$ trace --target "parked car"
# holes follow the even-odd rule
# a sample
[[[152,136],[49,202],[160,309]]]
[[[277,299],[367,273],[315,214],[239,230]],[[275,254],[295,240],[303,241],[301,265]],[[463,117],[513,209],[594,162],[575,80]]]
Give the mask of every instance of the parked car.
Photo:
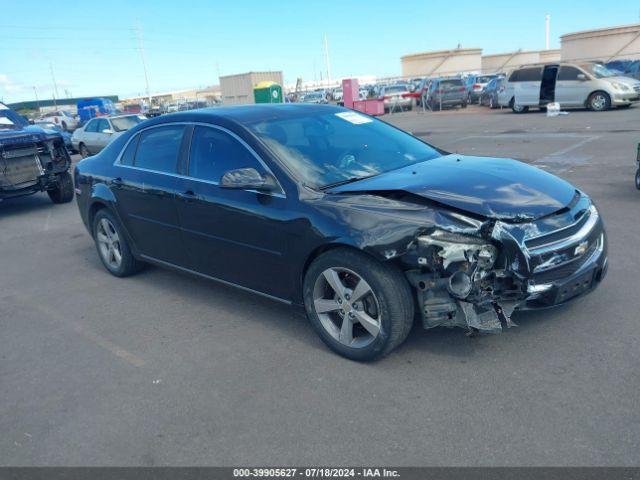
[[[640,60],[617,60],[605,64],[606,68],[618,74],[619,75],[631,77],[640,80]]]
[[[51,122],[43,121],[37,121],[33,124],[45,130],[59,133],[63,139],[65,146],[70,153],[75,153],[71,140],[72,134],[67,131],[63,130],[61,126]]]
[[[76,130],[72,136],[72,144],[74,149],[80,152],[83,158],[98,153],[112,141],[128,130],[146,119],[144,115],[119,115],[117,116],[95,118],[91,120],[84,126]]]
[[[434,110],[439,110],[443,108],[458,107],[467,108],[467,91],[462,78],[438,78],[432,80],[429,85],[425,98],[429,109]]]
[[[129,276],[150,263],[214,280],[304,308],[312,325],[329,348],[351,359],[370,360],[386,354],[402,343],[413,327],[414,309],[424,328],[458,326],[473,332],[500,332],[502,323],[510,325],[513,310],[537,309],[563,304],[595,289],[607,273],[607,240],[600,214],[588,196],[565,181],[545,171],[515,160],[450,154],[388,124],[351,110],[327,105],[272,105],[197,110],[154,118],[124,133],[97,155],[81,161],[74,171],[80,217],[92,236],[104,268],[117,277]]]
[[[55,110],[57,111],[48,112],[40,116],[40,118],[36,121],[44,121],[53,123],[60,126],[64,131],[72,131],[76,129],[79,125],[79,116],[73,116],[70,112],[59,110]]]
[[[22,117],[0,102],[0,201],[8,198],[28,195],[46,191],[52,201],[57,204],[70,202],[74,195],[73,181],[69,171],[71,160],[60,133],[35,125],[31,125]]]
[[[413,99],[409,94],[410,93],[408,84],[394,84],[392,85],[386,85],[381,87],[378,95],[378,99],[383,101],[385,113],[386,112],[397,110],[403,111],[404,110],[411,110],[414,104]]]
[[[324,104],[328,103],[326,98],[326,94],[322,91],[316,91],[310,92],[305,94],[300,101],[304,103]]]
[[[479,100],[479,104],[488,106],[492,109],[499,108],[499,102],[498,97],[499,93],[505,89],[506,77],[502,76],[496,76],[486,85],[480,95]]]
[[[564,108],[581,107],[596,111],[607,110],[613,106],[627,107],[640,98],[640,82],[634,79],[618,75],[599,63],[587,62],[583,63],[565,63],[527,66],[514,70],[511,74],[503,92],[499,94],[500,105],[510,107],[516,113],[526,112],[532,107],[543,108],[551,102],[558,102]]]
[[[488,75],[472,75],[465,78],[465,84],[467,92],[467,103],[470,104],[478,102],[481,94],[486,85],[498,75],[495,74]]]
[[[116,113],[116,109],[112,101],[106,98],[86,98],[77,102],[77,110],[81,124],[84,125],[91,119],[95,117],[111,115]]]
[[[340,87],[333,90],[332,94],[332,98],[334,101],[341,102],[343,99],[343,88]]]
[[[415,84],[413,91],[409,92],[406,96],[413,98],[413,106],[421,106],[423,97],[426,96],[430,82],[434,79],[432,78],[422,77],[419,82]]]

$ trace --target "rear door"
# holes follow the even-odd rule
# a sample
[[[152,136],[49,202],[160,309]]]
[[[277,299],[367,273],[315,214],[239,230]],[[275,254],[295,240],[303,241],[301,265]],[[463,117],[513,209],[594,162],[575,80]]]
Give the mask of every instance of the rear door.
[[[514,96],[516,105],[529,106],[536,106],[539,104],[541,83],[542,79],[542,67],[524,67],[513,73],[517,75],[514,80]]]
[[[117,200],[116,205],[120,217],[130,234],[139,252],[148,257],[175,265],[184,266],[186,259],[179,226],[175,200],[178,183],[177,173],[179,160],[184,151],[183,139],[186,126],[181,124],[156,126],[142,131],[130,140],[114,167],[116,174],[110,186]]]
[[[289,278],[290,267],[287,263],[285,253],[288,247],[287,222],[287,200],[283,192],[259,193],[255,191],[220,188],[219,182],[223,174],[229,170],[243,168],[254,168],[264,175],[271,172],[248,146],[232,133],[224,129],[211,126],[195,125],[193,133],[188,164],[188,178],[183,178],[181,190],[177,198],[177,207],[192,270],[251,289],[283,298],[291,294],[287,290],[288,282],[282,282],[282,278]]]
[[[575,106],[582,105],[586,102],[587,96],[590,92],[589,85],[590,81],[579,80],[578,75],[587,75],[579,69],[575,67],[567,65],[562,65],[559,70],[556,83],[556,101],[562,105]]]

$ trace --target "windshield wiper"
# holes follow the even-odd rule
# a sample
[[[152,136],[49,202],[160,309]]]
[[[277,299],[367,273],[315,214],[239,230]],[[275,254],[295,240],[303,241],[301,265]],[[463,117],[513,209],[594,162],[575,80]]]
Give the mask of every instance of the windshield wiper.
[[[324,185],[318,188],[321,190],[325,190],[344,185],[352,183],[377,176],[379,173],[374,174],[362,177],[352,177],[339,181]]]

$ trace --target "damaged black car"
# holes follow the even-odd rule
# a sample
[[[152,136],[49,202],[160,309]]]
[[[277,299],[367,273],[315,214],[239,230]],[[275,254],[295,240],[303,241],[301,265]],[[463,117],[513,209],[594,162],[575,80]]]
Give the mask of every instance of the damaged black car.
[[[588,196],[565,181],[539,169],[511,159],[473,157],[448,153],[377,119],[339,107],[316,105],[260,105],[193,111],[162,116],[136,126],[97,155],[80,162],[75,170],[78,207],[106,270],[117,276],[131,275],[150,263],[197,275],[303,307],[322,340],[337,353],[353,359],[368,360],[385,355],[403,342],[416,320],[426,327],[461,327],[471,333],[496,332],[512,324],[514,311],[558,306],[596,289],[607,271],[607,240],[601,216]]]
[[[0,201],[9,198],[23,196],[46,191],[53,203],[68,203],[73,199],[74,191],[72,178],[70,173],[71,159],[65,146],[63,137],[59,133],[29,124],[24,118],[0,102]]]

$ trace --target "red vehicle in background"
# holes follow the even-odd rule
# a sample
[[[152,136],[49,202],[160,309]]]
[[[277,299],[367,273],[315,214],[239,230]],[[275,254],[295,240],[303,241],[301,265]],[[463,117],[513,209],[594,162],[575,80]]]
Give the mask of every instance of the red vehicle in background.
[[[123,106],[123,110],[125,113],[132,114],[139,114],[143,113],[143,109],[144,111],[143,105],[139,104],[128,104]]]

